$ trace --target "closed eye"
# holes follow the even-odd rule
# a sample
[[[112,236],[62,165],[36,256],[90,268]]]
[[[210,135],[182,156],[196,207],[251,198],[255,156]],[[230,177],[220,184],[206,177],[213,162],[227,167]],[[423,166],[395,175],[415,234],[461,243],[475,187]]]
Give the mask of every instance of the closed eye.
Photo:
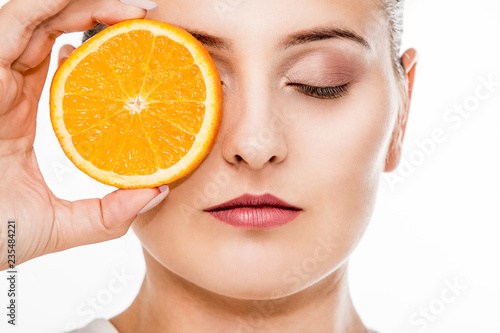
[[[347,94],[347,88],[348,84],[338,86],[324,87],[313,86],[299,83],[288,82],[287,85],[294,86],[296,90],[304,94],[315,98],[324,99],[331,99],[340,98]]]

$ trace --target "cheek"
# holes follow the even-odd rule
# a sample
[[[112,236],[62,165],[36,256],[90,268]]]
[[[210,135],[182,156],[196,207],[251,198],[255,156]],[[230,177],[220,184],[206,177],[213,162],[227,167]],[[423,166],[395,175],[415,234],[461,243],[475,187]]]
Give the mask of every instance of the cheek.
[[[336,100],[317,100],[307,97],[299,97],[293,101],[296,115],[289,131],[289,158],[312,170],[311,176],[325,180],[325,186],[332,187],[349,182],[368,182],[376,179],[382,170],[386,146],[389,139],[394,112],[393,98],[390,87],[391,83],[382,77],[376,79],[365,80],[357,83],[346,96]]]
[[[295,133],[291,138],[289,158],[299,165],[296,170],[300,170],[301,177],[305,179],[303,185],[307,192],[302,194],[304,198],[310,198],[309,205],[314,216],[314,221],[319,227],[313,231],[332,236],[332,241],[339,245],[340,256],[352,249],[363,232],[372,212],[379,177],[383,168],[386,146],[391,134],[390,127],[394,108],[392,102],[390,83],[382,77],[362,81],[343,98],[332,101],[311,101],[308,107],[302,104],[302,110],[294,121],[295,128],[290,132]]]

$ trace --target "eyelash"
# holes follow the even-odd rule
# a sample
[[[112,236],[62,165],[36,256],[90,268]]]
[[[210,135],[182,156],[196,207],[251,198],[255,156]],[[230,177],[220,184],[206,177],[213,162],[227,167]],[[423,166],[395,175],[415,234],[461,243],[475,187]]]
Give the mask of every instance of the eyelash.
[[[334,99],[343,97],[347,93],[347,89],[348,84],[338,86],[330,87],[322,87],[312,86],[304,84],[296,83],[289,82],[288,85],[295,86],[298,91],[304,94],[315,98],[322,99]]]
[[[288,85],[297,87],[296,89],[305,94],[312,97],[322,99],[331,99],[340,98],[344,96],[347,92],[347,88],[348,84],[338,86],[330,87],[320,87],[290,82],[287,82]],[[224,81],[221,80],[221,85],[224,86]]]

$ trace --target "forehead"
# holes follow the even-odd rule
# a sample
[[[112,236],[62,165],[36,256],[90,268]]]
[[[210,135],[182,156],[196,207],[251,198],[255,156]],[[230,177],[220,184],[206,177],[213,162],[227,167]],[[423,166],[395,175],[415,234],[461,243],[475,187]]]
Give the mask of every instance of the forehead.
[[[191,31],[197,31],[224,38],[236,46],[241,46],[253,44],[276,46],[286,36],[300,31],[323,26],[331,26],[343,28],[353,31],[375,47],[384,42],[381,38],[383,29],[386,29],[386,23],[379,5],[380,0],[261,0],[156,0],[159,4],[159,10],[155,12],[149,12],[147,18],[163,21],[177,25]]]

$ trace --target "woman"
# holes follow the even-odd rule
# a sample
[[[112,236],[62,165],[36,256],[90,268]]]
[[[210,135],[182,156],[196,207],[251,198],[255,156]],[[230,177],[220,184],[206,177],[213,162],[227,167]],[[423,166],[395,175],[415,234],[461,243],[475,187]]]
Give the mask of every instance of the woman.
[[[399,57],[403,3],[395,0],[319,0],[189,1],[161,0],[156,4],[149,1],[85,0],[13,0],[0,10],[0,33],[3,45],[0,51],[0,168],[1,220],[14,217],[18,224],[17,264],[45,254],[123,236],[131,225],[143,245],[147,271],[141,290],[131,306],[113,319],[95,321],[79,332],[368,332],[350,301],[346,272],[349,255],[358,243],[371,217],[379,175],[394,169],[399,162],[418,54],[411,48]],[[98,22],[108,25],[127,19],[144,17],[175,24],[193,33],[206,46],[217,66],[224,86],[224,110],[216,143],[198,168],[182,179],[155,189],[117,190],[102,198],[71,202],[55,197],[42,179],[33,150],[37,104],[47,73],[50,53],[55,37],[64,32],[89,30]],[[60,64],[72,51],[72,46],[64,46],[59,53]],[[5,270],[8,262],[1,257],[0,269]]]

